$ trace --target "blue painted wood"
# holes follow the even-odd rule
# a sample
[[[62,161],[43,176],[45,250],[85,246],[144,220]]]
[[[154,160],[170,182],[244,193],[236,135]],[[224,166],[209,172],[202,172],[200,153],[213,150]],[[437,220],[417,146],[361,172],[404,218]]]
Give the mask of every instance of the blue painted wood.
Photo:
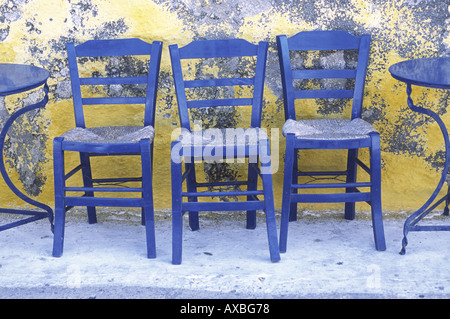
[[[291,50],[298,51],[300,50],[305,51],[334,50],[360,50],[360,38],[352,35],[345,31],[336,30],[334,31],[318,31],[300,32],[288,39],[288,45]]]
[[[141,198],[127,198],[125,201],[123,198],[105,197],[81,197],[65,196],[64,201],[65,205],[70,206],[84,206],[89,207],[87,206],[98,207],[143,207],[143,202]]]
[[[109,155],[120,154],[128,155],[139,154],[139,146],[134,143],[116,143],[112,144],[94,143],[87,144],[85,143],[68,141],[64,141],[64,151],[71,151],[86,152],[90,153],[90,156],[100,156],[99,154]]]
[[[227,86],[250,85],[254,85],[254,78],[224,78],[222,79],[217,79],[195,80],[190,80],[184,81],[184,86],[187,88],[201,87],[218,86]]]
[[[228,40],[213,40],[195,41],[181,48],[177,44],[169,46],[181,127],[191,132],[189,108],[225,106],[240,106],[252,108],[251,117],[248,127],[260,128],[264,83],[268,45],[265,41],[256,45],[240,39],[230,39]],[[277,238],[273,198],[272,177],[270,173],[258,174],[258,162],[254,163],[249,160],[247,181],[231,181],[212,183],[204,183],[196,181],[195,167],[193,160],[204,160],[203,155],[209,146],[201,145],[185,145],[181,148],[181,142],[172,142],[172,161],[171,167],[172,189],[172,213],[173,223],[172,248],[172,264],[180,264],[182,259],[182,213],[189,213],[190,226],[192,230],[198,229],[198,211],[247,211],[247,228],[252,229],[256,227],[256,211],[261,210],[265,211],[268,236],[270,257],[273,262],[280,260]],[[237,57],[252,56],[256,57],[254,77],[250,78],[218,78],[202,80],[194,79],[185,80],[181,60],[193,59]],[[253,96],[244,98],[230,98],[218,99],[214,97],[210,100],[189,100],[186,94],[186,89],[204,87],[241,86],[253,86]],[[250,146],[224,145],[221,150],[223,155],[253,159],[261,157],[260,145]],[[201,190],[205,187],[223,186],[224,185],[237,185],[246,187],[246,190],[226,192],[227,191]],[[234,202],[205,201],[206,197],[216,197],[219,196],[243,196],[247,199]],[[257,189],[258,176],[262,181],[262,190]],[[185,172],[182,174],[182,157],[185,161]],[[182,183],[186,183],[187,192],[182,192]],[[262,164],[270,172],[270,162]],[[266,149],[267,140],[262,140]],[[182,201],[182,197],[187,197],[188,201]],[[259,200],[258,195],[265,198]],[[198,197],[202,197],[202,201],[198,201]]]
[[[97,223],[95,207],[142,207],[142,222],[146,228],[147,258],[156,258],[156,251],[153,209],[152,178],[153,152],[153,141],[144,138],[137,142],[113,143],[83,142],[65,141],[63,137],[56,137],[54,141],[55,212],[55,227],[53,256],[60,257],[63,251],[65,214],[74,206],[83,206],[87,207],[89,223]],[[157,90],[162,46],[162,42],[155,41],[151,44],[138,39],[115,39],[111,40],[91,40],[77,46],[72,43],[67,44],[67,49],[73,96],[76,127],[85,128],[84,105],[118,104],[122,107],[127,104],[142,104],[144,108],[144,126],[154,126]],[[150,57],[147,76],[103,78],[94,77],[80,78],[78,70],[78,57],[92,57],[125,56],[145,55]],[[141,160],[141,177],[126,177],[94,178],[90,162],[90,157],[101,156],[139,156]],[[81,91],[81,85],[136,84],[145,83],[147,87],[145,97],[95,97],[83,98]],[[64,154],[68,151],[78,152],[80,156],[80,165],[66,172],[64,162]],[[66,187],[66,180],[76,175],[80,170],[82,174],[83,186],[76,186]],[[125,183],[126,182],[140,182],[142,187],[106,187],[107,184]],[[105,191],[118,194],[117,197],[97,197],[93,194]],[[121,193],[135,193],[141,197],[130,198],[119,196]],[[82,192],[81,196],[67,195],[68,191],[77,193]]]
[[[271,260],[272,262],[276,262],[280,260],[280,252],[278,243],[277,238],[277,230],[276,223],[274,202],[273,193],[273,188],[271,174],[272,174],[271,167],[271,161],[269,156],[268,160],[261,161],[261,169],[267,172],[264,174],[261,173],[264,195],[264,207],[266,219],[268,241]],[[264,154],[270,149],[269,140],[260,142],[260,154]]]
[[[132,38],[128,39],[111,39],[89,40],[81,44],[76,47],[76,57],[100,57],[113,56],[136,55],[149,55],[152,49],[152,44],[148,43],[136,38]]]
[[[380,139],[379,133],[374,132],[370,134],[372,141],[372,145],[370,149],[370,165],[372,169],[371,174],[371,181],[372,185],[371,190],[371,201],[370,199],[372,214],[372,218],[373,230],[375,241],[375,245],[377,250],[381,251],[386,250],[386,245],[384,235],[384,229],[382,217],[381,196],[381,162]]]
[[[187,107],[190,108],[206,107],[223,106],[241,106],[252,105],[253,101],[253,99],[249,98],[238,98],[234,99],[216,99],[202,100],[188,101],[187,103]]]
[[[350,69],[304,69],[302,70],[292,70],[292,78],[295,79],[335,79],[339,78],[346,79],[355,78],[356,74],[356,70]]]
[[[308,99],[329,98],[352,98],[353,96],[353,90],[305,90],[303,91],[296,91],[295,90],[294,95],[296,99]]]
[[[61,257],[63,250],[65,223],[65,217],[64,188],[65,183],[64,170],[64,153],[62,150],[62,144],[63,138],[57,137],[53,141],[53,156],[54,178],[55,209],[55,223],[54,228],[53,251],[52,253],[54,257]]]
[[[171,185],[172,191],[172,264],[176,265],[181,264],[182,260],[182,239],[183,223],[182,216],[183,218],[182,205],[182,184],[180,181],[182,177],[181,157],[179,162],[173,160],[172,158],[171,165],[171,175],[172,181]],[[171,149],[175,149],[178,142],[172,142]]]
[[[80,161],[82,169],[82,175],[83,183],[85,190],[85,196],[94,197],[94,192],[88,189],[93,187],[92,174],[90,162],[89,153],[85,152],[80,152]],[[88,220],[89,224],[93,224],[97,222],[95,207],[91,206],[87,206]],[[67,176],[64,180],[68,180]]]
[[[94,78],[80,78],[80,84],[83,85],[101,85],[122,84],[146,84],[148,79],[147,77],[106,77],[102,78],[96,77],[92,77]]]
[[[368,65],[370,49],[370,45],[371,39],[370,35],[362,35],[360,40],[357,69],[356,70],[354,93],[352,108],[352,119],[361,118],[362,107],[365,82],[366,73]]]
[[[361,148],[370,147],[370,138],[354,139],[330,140],[306,139],[308,138],[300,139],[295,140],[295,147],[298,149],[357,149]]]
[[[257,56],[258,47],[248,41],[241,39],[224,40],[220,39],[216,40],[204,40],[194,41],[180,49],[180,58],[183,59],[214,58],[223,57]]]
[[[141,150],[142,189],[140,191],[142,195],[143,205],[142,204],[143,218],[145,222],[146,233],[147,253],[147,258],[156,258],[156,246],[155,231],[154,214],[153,197],[152,174],[153,171],[152,166],[152,153],[153,151],[150,139],[143,139],[139,142]]]
[[[83,98],[82,101],[83,105],[92,105],[123,104],[143,104],[146,102],[146,98],[138,97],[100,97],[96,98]]]
[[[358,149],[352,149],[348,151],[347,160],[347,172],[346,181],[347,185],[346,192],[352,192],[356,191],[356,185],[354,185],[356,182],[358,165],[355,159],[357,158],[358,154]],[[345,219],[349,220],[353,220],[355,217],[355,202],[347,202],[345,205]],[[370,174],[370,171],[367,172]],[[366,167],[363,168],[366,169]]]
[[[379,133],[374,133],[363,137],[354,137],[346,139],[334,139],[331,133],[329,139],[301,138],[291,134],[286,135],[286,148],[282,204],[282,212],[280,234],[280,252],[286,252],[287,246],[288,222],[296,219],[297,213],[297,203],[322,203],[345,202],[345,218],[353,220],[355,212],[355,202],[364,201],[371,205],[375,244],[376,250],[386,250],[382,217],[381,196],[381,165],[379,139]],[[351,119],[360,118],[361,114],[365,80],[370,48],[370,35],[365,35],[357,37],[343,31],[308,31],[299,33],[289,38],[284,35],[277,36],[277,45],[281,71],[285,112],[285,118],[296,120],[298,116],[295,109],[295,100],[300,99],[335,98],[344,99],[352,99],[352,106]],[[356,69],[296,69],[292,68],[289,51],[321,51],[323,50],[358,50],[358,60]],[[303,149],[341,149],[348,150],[347,163],[347,170],[340,172],[323,170],[319,172],[299,171],[300,167],[297,156],[298,151]],[[354,89],[332,90],[326,89],[302,90],[294,89],[293,79],[326,79],[329,78],[355,79]],[[346,191],[342,193],[331,192],[316,194],[303,194],[298,192],[305,189],[329,189],[342,188]],[[359,148],[368,148],[370,152],[370,168],[358,159],[358,152]],[[299,182],[298,176],[320,177],[321,184],[303,184]],[[370,174],[370,182],[357,182],[357,171],[358,167]],[[346,182],[338,183],[333,179],[329,182],[321,182],[325,176],[331,177],[346,176]],[[363,191],[359,188],[369,188],[369,191]]]

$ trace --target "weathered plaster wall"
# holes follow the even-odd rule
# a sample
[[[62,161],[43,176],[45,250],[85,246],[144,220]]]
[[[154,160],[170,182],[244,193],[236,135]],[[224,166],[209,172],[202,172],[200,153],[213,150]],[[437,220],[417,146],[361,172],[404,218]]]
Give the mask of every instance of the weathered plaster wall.
[[[443,0],[300,0],[296,1],[232,0],[133,0],[0,0],[0,63],[29,63],[44,67],[51,72],[50,87],[50,102],[45,110],[24,117],[11,133],[6,154],[11,174],[27,193],[53,206],[52,139],[74,125],[65,48],[65,43],[72,41],[78,43],[95,38],[114,38],[137,37],[147,41],[160,40],[164,43],[157,110],[155,170],[155,205],[157,209],[169,209],[171,205],[169,151],[171,131],[179,125],[167,46],[174,43],[184,45],[193,40],[239,37],[254,42],[265,40],[270,42],[262,126],[270,128],[281,128],[284,120],[280,76],[274,37],[279,34],[292,35],[303,30],[321,30],[342,29],[357,35],[369,32],[372,36],[372,47],[366,87],[363,117],[374,125],[381,132],[383,168],[383,205],[385,211],[398,211],[418,208],[433,190],[437,183],[442,154],[443,139],[433,121],[407,110],[405,86],[392,78],[387,71],[389,66],[403,59],[450,55],[450,4]],[[413,88],[413,96],[416,102],[437,111],[450,125],[450,119],[447,113],[448,95],[447,91]],[[11,109],[39,99],[39,91],[19,98],[0,99],[0,118],[5,118]],[[283,171],[284,138],[280,138],[280,166],[274,177],[276,207],[280,208]],[[336,104],[324,104],[316,111],[309,106],[309,115],[333,116],[336,112]],[[0,201],[12,205],[23,205],[20,201],[13,200],[9,191],[1,184]],[[211,178],[215,174],[235,176],[236,172],[225,167],[220,171],[210,171]],[[333,163],[342,163],[330,152],[325,157]],[[334,58],[339,63],[346,63],[344,56],[324,57],[329,60]],[[314,163],[306,161],[305,165],[323,164],[315,159]],[[218,111],[215,121],[223,120]],[[238,120],[232,116],[228,120]]]

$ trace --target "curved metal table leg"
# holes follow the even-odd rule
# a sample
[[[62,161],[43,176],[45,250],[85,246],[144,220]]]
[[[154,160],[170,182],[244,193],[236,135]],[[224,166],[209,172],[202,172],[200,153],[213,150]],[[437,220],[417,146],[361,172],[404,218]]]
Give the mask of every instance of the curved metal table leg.
[[[18,117],[29,111],[44,107],[48,101],[48,93],[49,89],[47,84],[44,84],[44,91],[45,94],[43,100],[37,103],[20,109],[13,113],[6,122],[0,134],[0,172],[5,182],[14,193],[17,196],[26,202],[45,211],[44,212],[31,210],[14,209],[0,208],[0,212],[4,213],[28,215],[31,217],[0,226],[0,231],[8,229],[41,219],[48,218],[51,226],[51,230],[53,233],[53,210],[48,206],[32,199],[21,192],[12,182],[8,175],[5,167],[3,149],[6,136],[10,127]]]
[[[411,84],[407,84],[407,104],[412,111],[427,115],[433,118],[439,126],[444,138],[445,144],[445,161],[444,166],[440,180],[436,188],[431,196],[421,208],[409,217],[407,219],[404,224],[403,233],[402,248],[399,254],[404,255],[406,251],[406,247],[408,243],[407,238],[408,231],[415,231],[432,230],[436,231],[443,230],[450,231],[450,226],[417,226],[417,223],[442,202],[447,199],[447,195],[442,198],[432,205],[433,201],[435,200],[443,186],[446,178],[449,167],[449,146],[450,148],[449,136],[445,124],[437,114],[430,110],[415,106],[413,103],[411,96],[412,89]]]

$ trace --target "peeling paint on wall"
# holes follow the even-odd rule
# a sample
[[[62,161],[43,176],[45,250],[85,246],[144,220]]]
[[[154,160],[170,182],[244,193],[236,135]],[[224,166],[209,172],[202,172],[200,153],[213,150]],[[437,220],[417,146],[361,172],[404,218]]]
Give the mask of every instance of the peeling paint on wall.
[[[15,174],[28,194],[39,197],[44,202],[53,203],[51,139],[74,126],[69,75],[65,47],[66,42],[81,43],[90,39],[137,37],[147,41],[160,40],[164,42],[157,108],[155,175],[162,185],[155,192],[156,209],[170,209],[170,168],[167,164],[171,131],[179,125],[167,46],[171,44],[185,45],[193,40],[241,37],[253,43],[263,40],[269,41],[269,50],[262,127],[281,127],[284,121],[281,82],[275,42],[276,35],[283,34],[290,36],[302,30],[344,30],[358,36],[367,33],[372,34],[372,44],[366,84],[363,117],[377,128],[381,134],[383,166],[383,191],[384,207],[389,210],[416,209],[436,185],[438,172],[442,164],[442,138],[434,123],[430,119],[412,112],[406,107],[406,87],[391,77],[387,69],[391,65],[404,59],[450,55],[450,22],[448,1],[438,0],[406,0],[396,1],[374,0],[273,0],[226,1],[220,0],[137,0],[132,2],[121,0],[0,0],[0,63],[29,63],[43,67],[50,71],[50,101],[46,109],[23,117],[11,131],[5,156],[11,167],[11,174]],[[447,110],[449,95],[448,91],[424,89],[413,87],[413,98],[416,104],[434,109],[450,125],[450,119]],[[307,116],[334,116],[344,108],[334,100],[303,105]],[[241,121],[237,110],[216,109],[207,111],[213,120],[203,122],[208,126],[224,126]],[[309,61],[310,63],[342,65],[351,65],[352,56],[339,53],[327,53]],[[26,101],[0,99],[0,121],[10,114],[10,108],[36,99],[38,92],[22,97]],[[228,167],[204,166],[205,178],[215,179],[219,173],[235,179],[241,172]],[[282,185],[282,168],[274,177],[276,207],[280,207],[280,197]],[[348,83],[328,82],[320,85],[335,86],[349,85]],[[216,71],[222,72],[232,66],[227,62]],[[279,159],[283,160],[284,142],[282,138]],[[129,65],[122,63],[118,68],[123,72]],[[206,120],[205,114],[197,113],[197,118]],[[329,160],[336,161],[331,153]]]

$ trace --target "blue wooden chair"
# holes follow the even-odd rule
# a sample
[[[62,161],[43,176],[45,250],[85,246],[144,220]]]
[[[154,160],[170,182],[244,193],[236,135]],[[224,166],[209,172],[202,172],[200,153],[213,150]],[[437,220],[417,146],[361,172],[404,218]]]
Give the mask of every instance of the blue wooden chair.
[[[286,139],[286,147],[280,237],[280,251],[285,253],[287,244],[288,222],[297,219],[297,203],[322,203],[345,202],[345,218],[351,220],[355,215],[355,202],[364,201],[371,205],[376,250],[385,250],[385,244],[381,202],[381,175],[380,138],[374,127],[367,122],[361,119],[364,85],[370,47],[370,36],[355,37],[345,31],[308,31],[299,33],[289,38],[284,35],[277,36],[277,44],[281,69],[286,121],[282,132]],[[335,99],[345,102],[341,99],[352,99],[351,119],[335,118],[318,118],[297,120],[295,103],[296,99]],[[300,169],[298,161],[298,151],[307,149],[348,150],[347,165],[346,170],[338,171],[323,170],[317,171],[306,171]],[[342,52],[357,52],[357,68],[344,68],[340,65],[330,67],[330,63],[323,62],[312,68],[297,65],[302,55],[309,51]],[[359,148],[368,148],[370,152],[370,168],[357,158]],[[370,182],[357,182],[357,170],[358,166],[370,175]],[[330,85],[329,79],[354,79],[354,85]],[[310,81],[312,78],[316,84],[298,84],[298,81]],[[320,183],[312,182],[310,179],[303,183],[306,176]],[[346,192],[331,191],[342,187]],[[339,182],[338,177],[345,177],[345,182]]]
[[[264,42],[255,45],[240,39],[214,40],[195,41],[181,48],[176,45],[169,46],[182,132],[178,139],[172,143],[171,156],[173,239],[173,264],[180,264],[182,259],[182,217],[185,212],[189,212],[189,223],[192,230],[199,230],[198,211],[247,211],[247,228],[251,229],[256,227],[256,209],[265,211],[269,245],[270,257],[273,262],[280,260],[274,210],[269,141],[264,131],[260,130],[264,82],[268,43]],[[202,130],[191,129],[191,121],[196,110],[209,112],[208,107],[232,107],[247,106],[251,107],[251,120],[247,128],[206,128]],[[224,157],[227,164],[236,158],[236,162],[248,160],[248,175],[245,181],[211,181],[201,182],[195,172],[195,161],[216,162],[220,163]],[[219,68],[218,75],[205,75],[201,70],[214,68],[208,63],[225,63],[230,62]],[[236,92],[244,86],[254,88],[251,97],[245,97]],[[214,201],[215,196],[234,196],[238,199],[243,197],[247,200],[229,201]],[[200,61],[198,65],[182,67],[182,63],[196,63]],[[259,175],[262,181],[262,190],[257,189]],[[236,187],[230,191],[224,191],[223,187]],[[182,158],[185,163],[185,170],[182,174]],[[193,73],[198,76],[190,79],[188,75]],[[253,64],[244,59],[253,59]],[[183,192],[183,182],[187,190]],[[206,89],[206,93],[198,92]]]
[[[156,258],[152,186],[152,172],[155,111],[162,42],[156,41],[151,44],[138,39],[116,39],[114,40],[91,40],[76,46],[72,43],[67,44],[67,49],[72,88],[76,127],[66,132],[62,136],[54,138],[54,176],[55,198],[55,218],[53,256],[58,257],[62,255],[63,249],[65,216],[67,211],[75,206],[87,206],[89,223],[97,223],[95,207],[142,207],[142,223],[146,225],[147,253],[149,258]],[[136,126],[118,126],[86,127],[84,106],[95,105],[112,105],[101,115],[107,118],[111,118],[111,107],[123,107],[137,104],[143,104],[144,120]],[[140,156],[142,172],[142,176],[122,177],[94,178],[91,167],[91,157],[122,156]],[[109,61],[107,75],[100,77],[97,70],[91,70],[92,76],[83,78],[79,71],[79,66],[95,59]],[[118,72],[117,59],[129,59],[126,61],[141,61],[143,71],[126,71],[126,76]],[[65,168],[64,159],[65,152],[78,152],[80,157],[80,165],[67,172]],[[76,176],[81,172],[83,186],[66,186],[66,180]],[[93,91],[100,91],[99,86],[104,88],[101,97],[91,95]],[[130,186],[127,182],[137,183],[142,187]],[[130,65],[140,65],[139,62],[130,62]],[[140,60],[131,56],[143,56]],[[125,196],[133,193],[139,196]],[[142,62],[148,58],[150,62]],[[121,91],[129,93],[120,94]]]

